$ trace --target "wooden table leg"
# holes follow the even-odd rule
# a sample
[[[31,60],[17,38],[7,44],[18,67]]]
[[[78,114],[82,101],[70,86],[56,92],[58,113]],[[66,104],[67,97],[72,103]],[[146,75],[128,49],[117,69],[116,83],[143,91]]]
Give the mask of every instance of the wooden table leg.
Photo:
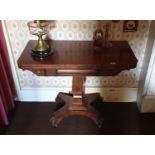
[[[95,109],[92,105],[93,102],[99,101],[101,102],[102,100],[99,93],[90,94],[86,95],[84,93],[84,89],[83,85],[85,78],[84,76],[73,76],[72,89],[72,90],[71,94],[61,93],[59,93],[56,99],[56,104],[61,103],[65,105],[59,109],[55,112],[54,113],[53,117],[50,120],[53,126],[57,127],[60,122],[66,117],[70,116],[75,115],[85,116],[93,120],[98,126],[99,127],[101,127],[102,120],[100,114]]]

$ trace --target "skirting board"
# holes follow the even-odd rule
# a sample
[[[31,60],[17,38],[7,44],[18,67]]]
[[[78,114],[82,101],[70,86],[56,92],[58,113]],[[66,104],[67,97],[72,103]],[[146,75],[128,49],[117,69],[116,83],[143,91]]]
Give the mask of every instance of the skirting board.
[[[144,96],[142,100],[142,102],[140,110],[142,112],[155,112],[155,96]]]
[[[104,101],[107,102],[135,102],[137,98],[137,88],[86,88],[85,93],[90,93],[99,92],[103,98]],[[61,92],[65,92],[67,93],[71,91],[71,88],[35,88],[23,88],[25,89],[21,89],[21,92],[22,100],[19,101],[29,101],[27,102],[35,101],[39,102],[46,101],[55,101],[55,99],[58,93]]]

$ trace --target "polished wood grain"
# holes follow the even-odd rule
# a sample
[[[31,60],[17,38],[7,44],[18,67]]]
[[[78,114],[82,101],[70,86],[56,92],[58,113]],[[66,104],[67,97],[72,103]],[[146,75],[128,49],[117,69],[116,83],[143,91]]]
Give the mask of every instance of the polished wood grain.
[[[57,104],[63,104],[63,106],[53,114],[53,116],[50,120],[53,126],[57,127],[60,122],[66,117],[70,116],[75,115],[85,116],[91,119],[100,127],[102,123],[102,118],[100,114],[93,106],[93,102],[102,102],[102,98],[101,98],[99,93],[87,94],[84,93],[84,82],[86,76],[109,76],[116,75],[120,72],[124,70],[128,70],[136,67],[137,63],[137,60],[134,54],[127,41],[113,41],[111,42],[113,46],[110,48],[97,48],[93,47],[93,41],[48,41],[49,46],[51,46],[54,50],[54,54],[42,59],[35,57],[31,56],[31,48],[32,50],[37,42],[32,40],[28,42],[28,43],[18,61],[18,65],[21,69],[25,70],[29,70],[38,75],[39,76],[73,76],[72,87],[72,91],[68,94],[63,93],[59,93],[56,99]]]
[[[77,75],[81,74],[89,76],[95,75],[96,76],[104,75],[105,76],[111,75],[115,75],[122,71],[123,70],[128,70],[136,67],[137,61],[137,60],[134,54],[127,41],[114,41],[112,42],[113,46],[111,48],[103,49],[94,48],[93,46],[93,42],[89,41],[49,41],[48,43],[54,50],[54,51],[53,55],[43,59],[35,58],[37,57],[32,57],[30,53],[34,46],[36,41],[29,41],[18,61],[18,66],[23,69],[26,70],[30,70],[38,75],[43,75],[47,76],[56,75],[62,76],[60,75]]]

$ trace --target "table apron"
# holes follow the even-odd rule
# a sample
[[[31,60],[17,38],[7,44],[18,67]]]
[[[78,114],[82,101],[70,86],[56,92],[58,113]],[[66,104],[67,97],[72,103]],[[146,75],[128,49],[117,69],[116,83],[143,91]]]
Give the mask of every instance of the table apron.
[[[85,76],[112,76],[116,75],[122,71],[122,69],[28,69],[30,70],[35,74],[39,76],[77,76],[75,75],[80,76],[78,75]]]

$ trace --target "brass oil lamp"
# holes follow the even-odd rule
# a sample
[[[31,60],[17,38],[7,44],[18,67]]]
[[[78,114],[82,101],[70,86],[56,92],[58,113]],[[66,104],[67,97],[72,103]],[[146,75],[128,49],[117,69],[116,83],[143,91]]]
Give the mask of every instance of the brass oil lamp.
[[[47,34],[49,32],[50,28],[50,22],[46,20],[47,21],[43,20],[36,20],[28,22],[28,24],[29,30],[32,35],[34,35],[38,36],[38,40],[36,46],[35,46],[33,50],[32,48],[32,53],[31,51],[32,56],[37,56],[35,57],[43,58],[48,56],[52,54],[53,53],[53,49],[51,49],[51,47],[43,40],[43,36]]]

